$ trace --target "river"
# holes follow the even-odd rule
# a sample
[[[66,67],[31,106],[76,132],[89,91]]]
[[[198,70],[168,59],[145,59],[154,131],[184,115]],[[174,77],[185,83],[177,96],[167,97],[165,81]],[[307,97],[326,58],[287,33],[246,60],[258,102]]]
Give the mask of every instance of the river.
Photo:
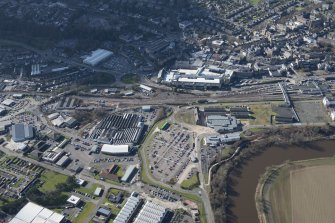
[[[260,175],[264,174],[266,167],[280,164],[287,160],[291,160],[291,161],[308,159],[333,156],[335,153],[335,141],[329,141],[320,141],[307,144],[309,145],[299,146],[271,147],[261,154],[249,160],[240,168],[232,172],[232,192],[230,192],[233,204],[230,222],[247,223],[259,223],[255,203],[255,192]]]

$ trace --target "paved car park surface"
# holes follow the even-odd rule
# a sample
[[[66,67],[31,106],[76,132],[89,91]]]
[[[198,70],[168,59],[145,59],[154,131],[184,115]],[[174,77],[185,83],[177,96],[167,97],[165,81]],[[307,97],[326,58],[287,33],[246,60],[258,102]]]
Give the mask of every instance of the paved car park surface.
[[[156,178],[166,182],[172,179],[178,179],[178,178],[190,161],[190,155],[193,150],[192,141],[193,143],[193,134],[180,126],[176,124],[172,124],[167,130],[161,130],[155,134],[154,138],[150,146],[149,150],[149,154],[150,164],[153,169],[153,174]]]

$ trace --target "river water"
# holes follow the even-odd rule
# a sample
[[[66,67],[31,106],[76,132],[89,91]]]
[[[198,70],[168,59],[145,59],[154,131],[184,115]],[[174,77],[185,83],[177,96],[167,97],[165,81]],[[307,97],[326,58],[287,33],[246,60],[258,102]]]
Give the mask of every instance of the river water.
[[[256,210],[255,201],[255,192],[259,178],[265,171],[266,167],[280,164],[287,160],[291,160],[291,161],[308,159],[333,156],[335,153],[335,141],[320,141],[301,146],[292,146],[274,147],[270,148],[261,154],[249,160],[239,169],[233,171],[231,179],[232,179],[232,191],[230,194],[232,198],[233,204],[230,222],[247,223],[259,223]]]

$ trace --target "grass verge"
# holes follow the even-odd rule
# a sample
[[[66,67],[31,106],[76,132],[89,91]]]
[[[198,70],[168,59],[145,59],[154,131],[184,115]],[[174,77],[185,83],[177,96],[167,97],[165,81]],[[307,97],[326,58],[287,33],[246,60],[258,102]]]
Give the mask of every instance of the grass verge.
[[[42,173],[40,179],[44,182],[42,186],[39,188],[41,192],[47,192],[56,190],[56,185],[62,183],[66,183],[68,176],[62,174],[47,170]]]
[[[195,174],[189,179],[184,180],[181,184],[181,188],[189,190],[191,190],[199,186],[200,185],[199,176],[198,174],[199,173]]]
[[[82,211],[78,216],[78,217],[73,220],[73,223],[81,223],[85,221],[90,215],[94,210],[95,209],[95,205],[93,203],[87,202],[89,203],[86,203]]]

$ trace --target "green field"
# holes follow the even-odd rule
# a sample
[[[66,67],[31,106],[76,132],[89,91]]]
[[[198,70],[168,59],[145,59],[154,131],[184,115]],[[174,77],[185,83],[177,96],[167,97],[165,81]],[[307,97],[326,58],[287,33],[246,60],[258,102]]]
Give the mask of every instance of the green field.
[[[42,174],[40,179],[44,182],[40,188],[39,188],[41,192],[47,192],[56,190],[56,185],[60,183],[66,183],[68,176],[51,171],[44,171]]]
[[[116,174],[119,178],[123,177],[124,173],[122,169],[122,166],[119,166],[119,168]]]
[[[101,185],[97,184],[93,183],[95,184],[93,184],[88,187],[81,187],[77,189],[79,191],[83,193],[87,193],[88,194],[93,195],[97,187],[99,187],[103,188]]]
[[[178,122],[182,122],[188,124],[195,125],[196,123],[195,115],[194,114],[193,110],[188,110],[184,111],[179,111],[175,114],[175,118]]]
[[[250,4],[255,5],[261,2],[261,0],[248,0]]]
[[[95,205],[93,203],[87,202],[89,203],[86,203],[82,211],[78,216],[78,217],[73,220],[72,222],[75,223],[79,223],[86,222],[84,221],[89,219],[87,219],[94,210],[95,209]]]
[[[271,124],[270,119],[271,121],[271,115],[274,115],[277,114],[272,111],[272,107],[275,105],[274,104],[267,104],[256,104],[248,105],[250,109],[253,114],[251,115],[255,118],[248,121],[250,125],[267,125]]]
[[[126,84],[134,84],[139,82],[140,81],[140,77],[136,74],[127,74],[121,77],[121,81]]]
[[[184,180],[181,184],[181,188],[189,190],[191,190],[199,186],[200,184],[198,173],[196,174],[195,174],[189,179]]]

